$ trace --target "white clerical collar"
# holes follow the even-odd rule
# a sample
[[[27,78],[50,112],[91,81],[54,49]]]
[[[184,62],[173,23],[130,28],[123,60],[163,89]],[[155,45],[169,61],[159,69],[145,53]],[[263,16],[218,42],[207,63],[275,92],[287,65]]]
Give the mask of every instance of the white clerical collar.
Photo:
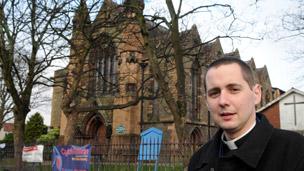
[[[224,136],[225,136],[227,140],[227,138],[224,133],[224,132],[222,133],[221,138],[222,142],[226,144],[230,150],[233,150],[238,149],[237,144],[236,146],[235,142],[240,139],[246,135],[255,127],[256,123],[256,120],[254,123],[250,128],[251,129],[248,129],[245,133],[238,137],[234,139],[226,141],[225,139],[224,141]]]

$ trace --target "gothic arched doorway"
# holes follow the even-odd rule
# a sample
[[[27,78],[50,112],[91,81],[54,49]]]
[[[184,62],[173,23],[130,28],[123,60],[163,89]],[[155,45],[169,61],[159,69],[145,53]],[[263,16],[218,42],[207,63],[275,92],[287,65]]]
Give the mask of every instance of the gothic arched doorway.
[[[106,127],[104,119],[101,114],[97,113],[95,114],[90,115],[87,120],[85,124],[85,134],[90,137],[92,142],[95,143],[100,144],[104,144],[107,142],[106,139]]]
[[[193,152],[196,151],[197,148],[201,145],[203,141],[203,137],[199,128],[196,128],[191,132],[190,137],[190,143],[192,147]]]

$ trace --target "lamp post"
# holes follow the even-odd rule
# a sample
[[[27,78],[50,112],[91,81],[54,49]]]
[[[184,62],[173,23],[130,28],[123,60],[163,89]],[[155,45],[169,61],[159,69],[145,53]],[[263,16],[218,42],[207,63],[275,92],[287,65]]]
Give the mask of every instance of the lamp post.
[[[144,73],[145,69],[148,64],[149,63],[147,63],[142,60],[139,64],[141,68],[142,72],[141,79],[141,103],[140,118],[140,130],[142,133],[143,129],[143,123],[144,119],[143,118],[144,106],[142,105],[144,105],[143,101],[144,102],[143,98],[144,94]]]

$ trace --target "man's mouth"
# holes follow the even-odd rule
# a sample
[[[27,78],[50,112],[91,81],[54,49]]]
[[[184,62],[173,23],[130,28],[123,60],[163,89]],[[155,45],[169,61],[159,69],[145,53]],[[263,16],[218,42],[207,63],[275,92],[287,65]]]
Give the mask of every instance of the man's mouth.
[[[232,115],[236,113],[231,112],[221,112],[220,115],[223,116]]]
[[[229,112],[223,112],[219,114],[221,115],[220,116],[226,121],[227,121],[231,120],[233,116],[235,113]]]

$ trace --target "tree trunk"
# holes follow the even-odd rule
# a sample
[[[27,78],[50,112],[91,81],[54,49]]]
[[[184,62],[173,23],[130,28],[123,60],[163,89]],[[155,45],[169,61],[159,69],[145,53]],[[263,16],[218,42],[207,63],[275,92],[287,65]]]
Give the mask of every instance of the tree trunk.
[[[143,43],[145,51],[145,55],[148,57],[153,76],[156,81],[157,81],[162,92],[165,100],[174,118],[175,128],[180,146],[181,153],[184,155],[183,162],[184,167],[186,170],[188,162],[188,158],[186,157],[189,152],[184,148],[186,135],[185,134],[185,126],[187,110],[185,83],[185,71],[183,59],[184,55],[183,49],[181,43],[179,29],[178,21],[179,17],[179,13],[175,12],[173,4],[171,0],[165,0],[172,20],[168,25],[170,32],[170,38],[172,45],[173,55],[175,60],[177,81],[176,85],[177,97],[174,97],[173,93],[169,87],[170,83],[166,82],[164,74],[161,71],[161,69],[158,63],[156,55],[153,50],[153,42],[150,41],[148,29],[147,29],[142,9],[138,7],[137,16],[137,20],[139,24],[143,38]]]
[[[24,139],[25,121],[25,117],[22,116],[27,116],[22,114],[17,113],[19,114],[14,113],[15,118],[14,123],[14,148],[15,166],[16,167],[15,170],[17,171],[21,171],[23,167],[22,162],[22,151],[24,143]]]
[[[70,114],[66,114],[67,120],[66,129],[65,127],[64,134],[64,145],[70,145],[75,144],[75,139],[76,125],[78,117],[77,118],[78,114],[74,113],[68,113]]]

